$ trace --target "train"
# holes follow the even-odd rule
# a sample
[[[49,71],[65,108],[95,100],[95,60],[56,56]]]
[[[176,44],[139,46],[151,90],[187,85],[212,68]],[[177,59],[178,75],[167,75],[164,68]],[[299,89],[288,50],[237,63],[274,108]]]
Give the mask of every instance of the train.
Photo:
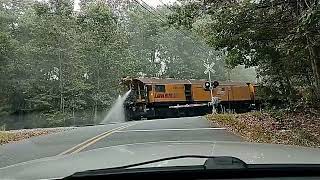
[[[199,80],[191,79],[187,80],[183,79],[161,78],[134,78],[126,77],[121,80],[121,82],[130,92],[124,104],[124,107],[127,120],[152,119],[159,118],[179,117],[190,116],[198,116],[210,113],[214,110],[218,112],[232,111],[239,112],[246,112],[255,109],[260,100],[256,97],[257,85],[249,82],[234,82],[216,81],[210,82],[206,80]]]

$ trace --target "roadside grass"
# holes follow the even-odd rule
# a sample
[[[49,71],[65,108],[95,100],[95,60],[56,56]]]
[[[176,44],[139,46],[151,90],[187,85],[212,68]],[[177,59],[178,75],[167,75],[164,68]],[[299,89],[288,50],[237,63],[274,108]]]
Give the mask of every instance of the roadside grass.
[[[316,131],[314,126],[320,127],[313,123],[305,123],[307,120],[301,117],[299,118],[292,118],[297,115],[291,114],[276,114],[276,116],[273,114],[265,112],[248,112],[250,113],[238,114],[223,114],[207,115],[207,119],[217,124],[221,127],[225,127],[229,131],[235,134],[240,136],[247,141],[251,142],[279,144],[294,145],[312,147],[320,147],[320,138],[318,135],[320,132],[314,132]],[[304,122],[302,127],[301,122]]]
[[[5,144],[9,142],[14,140],[15,139],[15,135],[14,134],[1,131],[0,132],[0,145]]]

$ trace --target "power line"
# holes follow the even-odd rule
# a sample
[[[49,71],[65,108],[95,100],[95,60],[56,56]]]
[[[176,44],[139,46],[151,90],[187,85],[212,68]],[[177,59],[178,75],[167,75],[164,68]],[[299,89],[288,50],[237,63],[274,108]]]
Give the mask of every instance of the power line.
[[[153,13],[147,8],[141,4],[136,0],[134,0],[135,2],[139,4],[142,8],[146,10],[154,16],[157,17],[161,22],[165,23],[160,17],[159,19],[157,15]],[[198,71],[190,69],[185,67],[184,69],[188,70],[190,72],[194,72],[198,73]],[[147,5],[145,2],[143,3]],[[136,13],[132,13],[135,14],[136,16]]]
[[[164,18],[166,22],[167,17],[164,16],[158,11],[153,7],[147,4],[145,1],[141,0],[140,0],[143,4],[147,6],[158,14],[161,18],[161,19]]]
[[[162,20],[164,19],[159,18],[157,15],[152,12],[147,8],[139,2],[136,0],[133,1],[135,2],[141,6],[143,8],[156,17],[157,17],[157,20],[158,18],[161,22],[165,23],[166,22]],[[144,1],[143,2],[146,4]]]
[[[163,20],[162,17],[166,19],[168,18],[166,17],[165,17],[158,11],[157,10],[146,3],[145,2],[144,0],[139,0],[144,4],[142,4],[137,0],[132,0],[136,3],[140,5],[139,6],[146,10],[151,14],[158,19],[163,23],[167,23],[165,21],[167,20]],[[178,34],[183,35],[189,38],[194,45],[196,45],[195,42],[195,41],[190,35],[185,33],[184,31],[180,31],[176,30],[175,32],[180,33]],[[210,50],[204,49],[203,47],[199,46],[197,46],[199,49],[206,53],[208,53],[209,50],[209,56],[211,56],[210,54]],[[161,1],[161,3],[167,7],[171,12],[173,12],[170,8]],[[151,9],[155,12],[158,13],[156,14],[149,10]],[[187,68],[186,68],[184,68],[190,71],[195,71]],[[148,6],[149,8],[149,9],[147,8]],[[205,62],[205,60],[202,61]],[[195,72],[197,72],[196,70]],[[147,6],[144,6],[145,5]]]
[[[174,12],[173,8],[172,10],[171,7],[164,3],[163,2],[162,0],[159,0],[161,4],[162,4],[168,9],[172,12]]]
[[[192,37],[183,31],[179,30],[181,31],[176,30],[176,32],[189,38],[190,38],[190,40],[194,43],[192,44],[196,45],[195,41],[196,42],[193,38],[194,37]],[[165,17],[158,11],[157,10],[146,3],[145,2],[144,0],[139,0],[141,1],[150,8],[162,17],[164,17],[165,19],[168,17]],[[172,10],[165,4],[160,0],[161,4],[162,4],[168,9],[172,12],[174,11]],[[198,46],[198,48],[207,53],[208,51],[208,50],[203,48],[200,46]],[[140,5],[142,4],[136,1],[138,0],[133,0],[136,2],[140,4]],[[159,16],[154,15],[157,17]],[[148,11],[150,12],[149,9]],[[154,14],[153,12],[152,14]],[[162,21],[162,18],[161,19]]]

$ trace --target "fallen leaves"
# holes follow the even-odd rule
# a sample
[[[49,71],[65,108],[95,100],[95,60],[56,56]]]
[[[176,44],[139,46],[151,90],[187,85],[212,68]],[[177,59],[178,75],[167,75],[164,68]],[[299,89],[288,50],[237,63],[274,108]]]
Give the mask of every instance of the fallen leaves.
[[[10,142],[11,139],[15,139],[12,137],[15,135],[5,132],[1,132],[0,130],[0,145],[3,144]]]
[[[21,140],[26,139],[37,136],[43,135],[60,132],[63,131],[73,129],[71,128],[42,128],[44,129],[38,128],[40,129],[27,129],[8,131],[0,131],[0,145],[16,141],[20,141]]]
[[[226,128],[230,131],[242,137],[246,140],[250,142],[269,143],[280,144],[295,145],[313,147],[320,147],[320,116],[316,116],[308,114],[300,113],[276,113],[276,114],[268,112],[249,112],[251,113],[237,114],[222,114],[208,115],[207,118],[220,126]]]

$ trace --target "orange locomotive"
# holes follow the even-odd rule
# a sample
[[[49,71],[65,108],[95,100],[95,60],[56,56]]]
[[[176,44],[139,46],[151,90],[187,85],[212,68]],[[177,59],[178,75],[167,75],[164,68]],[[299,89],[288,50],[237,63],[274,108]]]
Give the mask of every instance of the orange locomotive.
[[[126,85],[128,89],[131,89],[131,92],[125,103],[126,114],[128,119],[136,119],[147,118],[149,119],[158,118],[189,116],[202,115],[212,112],[210,88],[210,83],[205,80],[186,80],[170,79],[148,78],[123,78],[122,83]],[[255,95],[256,85],[250,83],[230,82],[213,82],[213,96],[220,100],[217,107],[219,111],[226,109],[234,109],[237,111],[248,111],[257,103]]]

